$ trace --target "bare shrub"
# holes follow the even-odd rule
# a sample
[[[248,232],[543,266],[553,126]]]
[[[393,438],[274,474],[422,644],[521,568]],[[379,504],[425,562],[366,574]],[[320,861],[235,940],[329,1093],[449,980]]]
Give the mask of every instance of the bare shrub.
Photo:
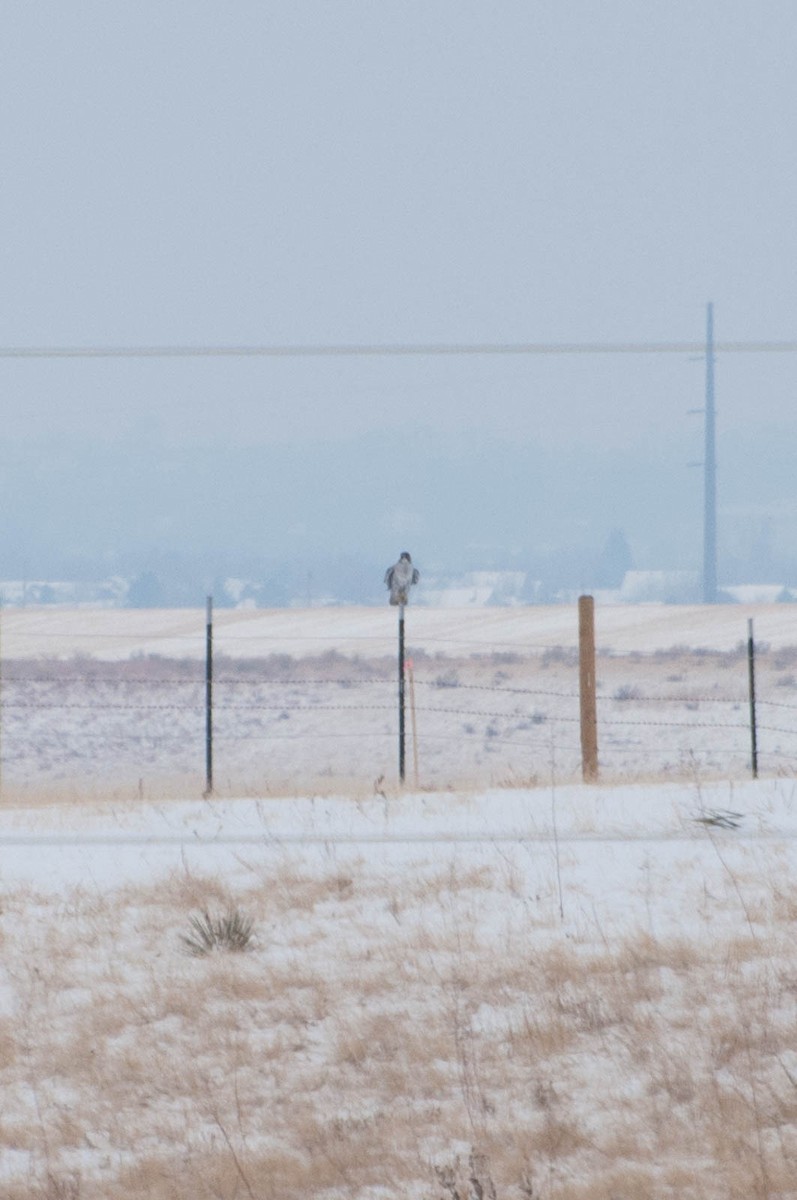
[[[557,645],[544,651],[540,660],[542,668],[545,669],[553,665],[562,665],[573,666],[577,664],[578,660],[578,651],[576,648],[564,647]]]

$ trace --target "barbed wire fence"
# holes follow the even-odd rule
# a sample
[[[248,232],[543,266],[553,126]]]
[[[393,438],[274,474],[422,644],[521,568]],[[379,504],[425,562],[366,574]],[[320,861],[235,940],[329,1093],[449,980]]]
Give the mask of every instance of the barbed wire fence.
[[[109,788],[151,795],[183,789],[195,794],[208,788],[208,737],[212,738],[213,788],[221,792],[274,793],[353,784],[379,792],[395,786],[398,727],[395,658],[386,645],[364,637],[354,656],[310,644],[299,657],[281,653],[266,639],[253,639],[245,654],[216,633],[210,712],[206,662],[200,653],[205,632],[185,636],[186,655],[175,654],[175,636],[170,634],[168,656],[5,658],[0,676],[0,757],[3,790]],[[467,784],[520,785],[581,778],[579,647],[505,646],[489,641],[424,638],[424,647],[413,647],[410,631],[406,660],[412,707],[408,785],[434,789]],[[666,779],[701,773],[743,778],[752,771],[748,664],[744,640],[730,653],[674,646],[666,650],[620,654],[600,645],[596,659],[597,731],[601,780]],[[790,774],[797,770],[797,647],[776,650],[757,646],[756,737],[761,773]]]

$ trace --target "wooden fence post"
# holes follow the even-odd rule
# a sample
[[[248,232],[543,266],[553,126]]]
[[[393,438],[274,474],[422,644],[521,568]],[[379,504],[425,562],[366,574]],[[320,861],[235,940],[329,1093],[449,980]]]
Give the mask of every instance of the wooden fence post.
[[[592,596],[582,595],[578,602],[579,636],[580,698],[580,721],[582,764],[582,777],[585,782],[595,782],[598,777],[598,755],[595,657],[594,600]]]

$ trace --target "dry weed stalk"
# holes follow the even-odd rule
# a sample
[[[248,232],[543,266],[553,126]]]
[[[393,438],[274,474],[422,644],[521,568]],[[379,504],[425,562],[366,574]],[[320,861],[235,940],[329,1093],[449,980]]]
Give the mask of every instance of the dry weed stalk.
[[[80,1176],[75,1173],[67,1175],[58,1175],[48,1172],[41,1194],[42,1200],[79,1200],[81,1192]]]
[[[498,1200],[487,1157],[483,1154],[471,1149],[466,1169],[457,1156],[451,1165],[435,1167],[435,1173],[440,1187],[445,1194],[448,1200]]]

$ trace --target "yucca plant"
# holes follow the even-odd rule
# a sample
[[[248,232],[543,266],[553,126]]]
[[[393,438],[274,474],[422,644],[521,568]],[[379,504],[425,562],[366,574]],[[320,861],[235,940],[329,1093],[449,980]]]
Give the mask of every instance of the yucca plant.
[[[212,916],[206,908],[200,915],[190,917],[191,934],[180,934],[183,943],[189,953],[197,957],[203,957],[217,950],[231,952],[243,952],[252,949],[253,921],[237,908],[232,908],[220,916]]]

